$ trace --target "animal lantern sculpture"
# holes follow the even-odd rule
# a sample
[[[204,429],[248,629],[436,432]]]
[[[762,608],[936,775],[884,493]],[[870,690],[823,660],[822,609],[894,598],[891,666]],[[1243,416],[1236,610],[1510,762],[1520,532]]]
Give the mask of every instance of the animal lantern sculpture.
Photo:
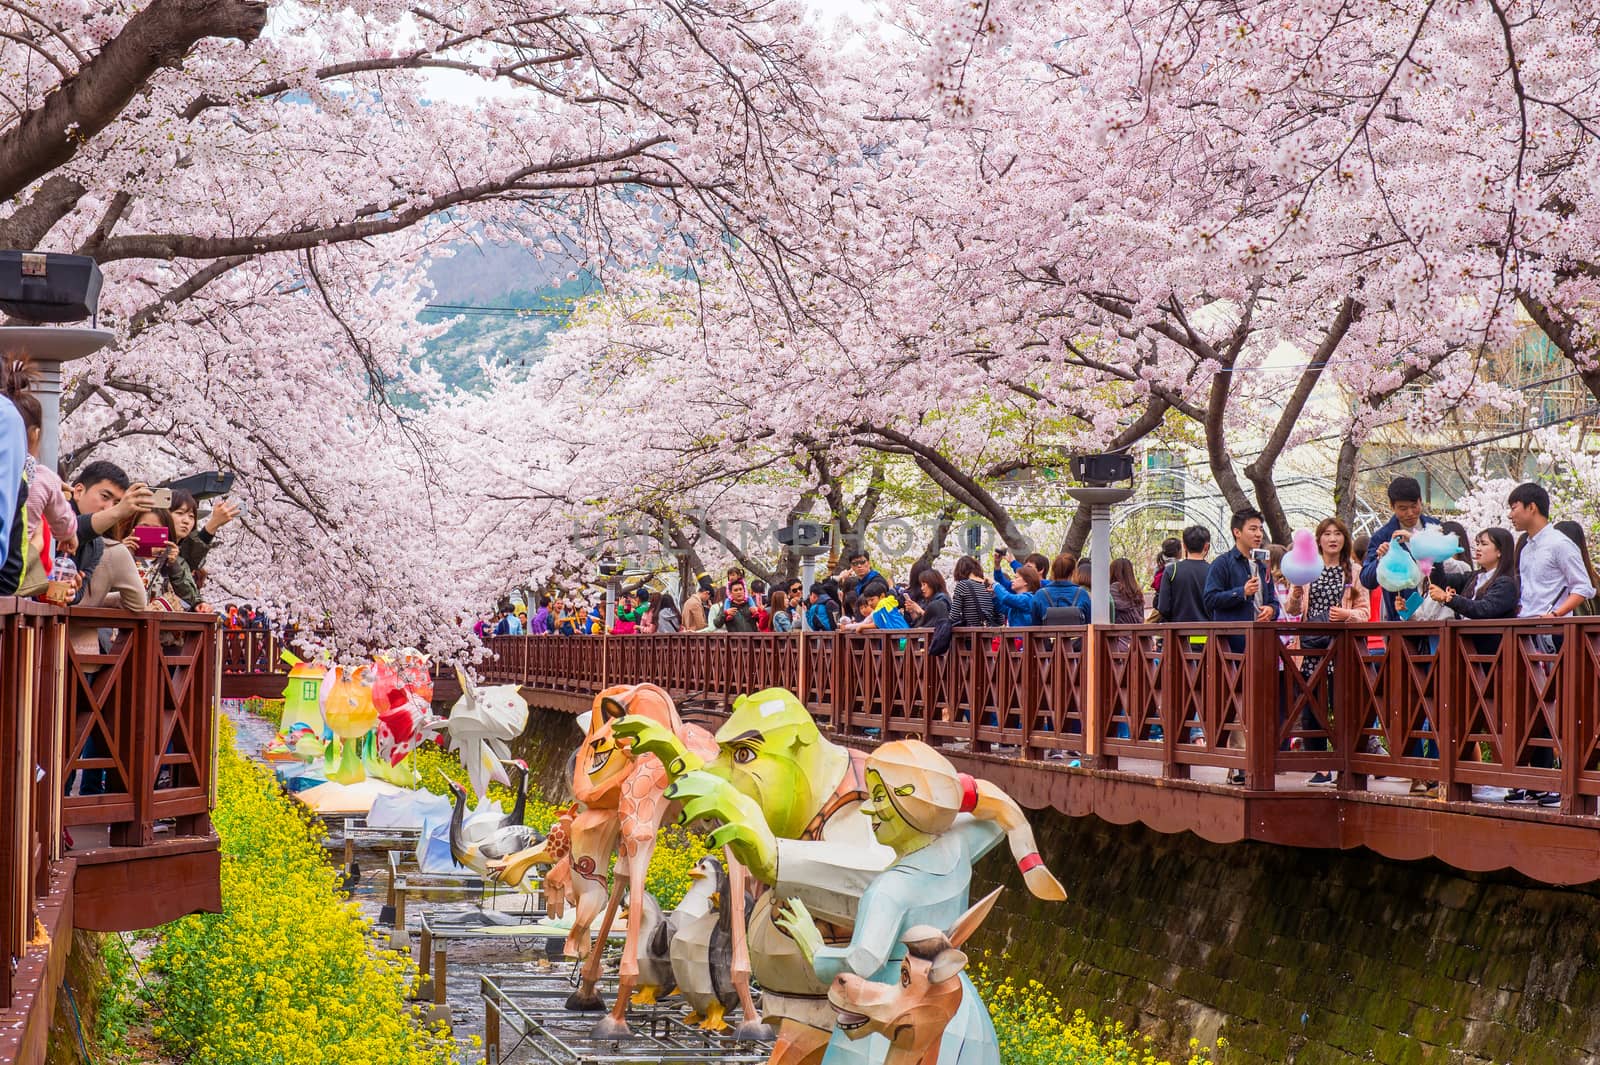
[[[570,864],[571,894],[575,900],[573,927],[566,944],[567,955],[586,959],[579,986],[567,1002],[569,1010],[597,1010],[605,1007],[595,990],[600,974],[600,949],[591,949],[590,930],[597,916],[602,918],[596,936],[601,943],[608,937],[624,889],[631,899],[617,996],[609,1015],[596,1025],[595,1035],[610,1039],[630,1034],[625,1014],[637,982],[646,875],[657,835],[671,805],[665,795],[669,777],[659,760],[618,745],[612,725],[630,713],[654,724],[700,758],[714,756],[716,743],[704,729],[683,723],[668,693],[652,684],[610,687],[597,696],[572,775],[572,792],[582,809],[573,820]],[[748,985],[748,960],[736,955],[735,976],[741,987],[741,1002],[747,1016],[756,1016]],[[618,862],[608,898],[606,890],[606,871],[614,853]],[[731,891],[743,892],[742,877]]]
[[[778,1025],[772,1065],[794,1065],[819,1061],[835,1021],[827,999],[828,985],[774,920],[774,900],[800,896],[828,923],[827,941],[848,943],[857,900],[873,878],[894,860],[894,852],[876,842],[861,809],[867,798],[864,753],[833,744],[822,736],[809,712],[792,693],[775,687],[736,698],[731,715],[716,734],[717,754],[709,763],[683,746],[666,730],[639,716],[617,722],[614,731],[641,752],[657,754],[676,782],[669,794],[684,801],[684,822],[706,817],[724,824],[712,837],[717,845],[733,844],[732,850],[760,881],[776,888],[758,899],[748,921],[750,965],[762,991],[765,1023]],[[749,1015],[736,1034],[742,1037],[771,1038]]]
[[[817,975],[831,986],[841,976],[853,975],[882,985],[901,981],[906,935],[914,926],[954,927],[968,908],[973,864],[1004,838],[1031,893],[1042,899],[1059,902],[1066,894],[1036,852],[1030,826],[1017,804],[993,784],[958,772],[941,754],[919,741],[893,741],[874,750],[865,762],[870,801],[863,809],[879,842],[893,849],[897,861],[871,881],[861,895],[849,943],[828,945],[802,899],[793,899],[779,919]],[[940,1038],[936,1061],[965,1065],[999,1065],[998,1043],[991,1019],[967,976],[961,975],[963,997]],[[881,1037],[859,1037],[835,1027],[822,1060],[825,1065],[879,1065],[890,1050]]]
[[[339,741],[340,759],[336,768],[327,773],[328,780],[349,786],[367,778],[361,759],[358,741],[377,725],[378,717],[365,676],[365,666],[346,671],[334,666],[328,671],[320,692],[322,714],[328,727]]]
[[[567,905],[573,901],[570,870],[573,824],[579,812],[578,804],[572,804],[558,814],[548,834],[536,845],[505,857],[489,861],[486,872],[489,878],[530,894],[540,889],[541,882],[534,874],[536,866],[548,866],[549,870],[542,879],[548,918],[559,919],[564,915]]]
[[[501,763],[511,760],[509,743],[523,732],[527,719],[527,704],[517,685],[477,687],[459,667],[457,672],[463,694],[453,706],[449,719],[439,726],[450,734],[451,748],[458,754],[466,770],[475,795],[481,802],[491,781],[510,785]]]
[[[543,838],[538,831],[524,824],[527,769],[523,762],[513,762],[517,797],[513,810],[498,822],[485,826],[480,833],[469,837],[465,829],[466,789],[456,781],[448,781],[448,785],[455,796],[448,837],[452,856],[456,863],[481,875],[489,874],[487,863],[539,844]]]
[[[697,916],[683,916],[667,944],[672,980],[693,1012],[683,1022],[698,1025],[708,1031],[725,1031],[730,1027],[723,1017],[739,1002],[740,989],[733,979],[734,934],[735,920],[745,923],[749,917],[746,897],[734,897],[729,877],[715,859],[707,857],[690,875],[702,882],[709,880],[711,884],[707,909]]]
[[[900,939],[907,953],[902,960],[898,983],[881,984],[850,973],[837,976],[829,990],[829,1001],[837,1011],[837,1028],[852,1040],[878,1035],[889,1042],[883,1065],[937,1065],[941,1039],[965,997],[961,975],[969,959],[959,948],[980,925],[1003,889],[997,888],[965,912],[947,932],[928,926],[912,926]]]

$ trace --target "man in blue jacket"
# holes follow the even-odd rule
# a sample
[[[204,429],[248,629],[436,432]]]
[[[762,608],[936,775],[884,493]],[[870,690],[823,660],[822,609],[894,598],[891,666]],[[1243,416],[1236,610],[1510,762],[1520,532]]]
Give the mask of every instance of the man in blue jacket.
[[[1388,553],[1394,540],[1406,541],[1415,532],[1428,525],[1439,526],[1438,519],[1422,514],[1421,489],[1417,479],[1407,476],[1393,478],[1388,487],[1387,493],[1393,516],[1372,535],[1363,563],[1360,575],[1361,583],[1370,590],[1379,588],[1377,576],[1379,561]],[[1409,596],[1410,588],[1398,592],[1381,594],[1383,620],[1400,620],[1395,608],[1395,596]]]
[[[1266,536],[1261,512],[1247,507],[1232,516],[1230,526],[1235,546],[1210,564],[1203,595],[1204,606],[1215,622],[1272,621],[1281,613],[1266,561],[1256,561],[1251,553],[1261,548]],[[1246,646],[1245,636],[1228,636],[1229,646],[1234,653],[1242,653]],[[1227,782],[1238,786],[1245,783],[1244,774],[1238,770],[1229,770]],[[1243,747],[1243,741],[1238,732],[1230,732],[1227,743],[1230,748]]]
[[[1272,621],[1279,615],[1280,609],[1266,563],[1254,561],[1250,554],[1262,546],[1265,535],[1262,515],[1252,507],[1234,513],[1230,524],[1235,546],[1211,563],[1204,591],[1204,605],[1215,622]],[[1240,637],[1230,637],[1237,652],[1243,650],[1244,640]]]

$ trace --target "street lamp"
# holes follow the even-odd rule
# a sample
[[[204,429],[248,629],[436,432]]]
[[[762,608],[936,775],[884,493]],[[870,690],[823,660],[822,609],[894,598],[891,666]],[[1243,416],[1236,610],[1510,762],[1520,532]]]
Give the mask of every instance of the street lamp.
[[[774,535],[778,543],[800,557],[802,574],[802,604],[808,598],[814,575],[816,559],[828,551],[830,539],[828,527],[816,522],[798,521],[778,530]],[[800,612],[799,649],[797,668],[797,694],[803,706],[808,706],[806,678],[807,645],[806,638],[809,631],[809,609],[806,605]]]
[[[95,318],[102,281],[99,266],[88,256],[0,250],[0,311],[29,323],[73,323]],[[43,411],[39,460],[54,471],[59,461],[59,431],[62,364],[94,353],[113,343],[115,335],[111,330],[66,324],[54,325],[0,325],[0,356],[10,360],[26,355],[36,367],[37,381],[33,391]]]
[[[1128,455],[1112,453],[1071,457],[1068,467],[1081,486],[1068,489],[1068,494],[1080,502],[1089,504],[1091,517],[1091,624],[1109,624],[1112,618],[1109,571],[1111,507],[1132,497],[1133,461]]]
[[[801,558],[802,597],[808,595],[813,580],[816,559],[830,550],[829,528],[819,523],[807,521],[799,521],[775,531],[775,538],[780,545]],[[809,628],[806,611],[802,611],[802,631]]]

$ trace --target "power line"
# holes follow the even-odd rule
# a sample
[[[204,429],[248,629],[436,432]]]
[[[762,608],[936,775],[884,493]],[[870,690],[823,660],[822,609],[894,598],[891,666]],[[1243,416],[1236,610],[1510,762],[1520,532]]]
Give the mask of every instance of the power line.
[[[1431,456],[1451,453],[1508,438],[1526,435],[1540,429],[1600,413],[1600,403],[1572,413],[1521,428],[1468,441],[1418,452],[1380,463],[1361,466],[1361,472],[1383,469],[1407,462]]]

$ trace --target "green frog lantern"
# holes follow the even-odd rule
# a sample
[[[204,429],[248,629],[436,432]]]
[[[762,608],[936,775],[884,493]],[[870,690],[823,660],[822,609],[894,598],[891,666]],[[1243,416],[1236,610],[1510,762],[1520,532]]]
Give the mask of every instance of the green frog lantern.
[[[808,711],[793,694],[781,689],[769,689],[736,698],[731,715],[715,736],[719,752],[709,764],[687,752],[669,731],[648,720],[630,715],[613,724],[614,734],[640,751],[657,755],[675,782],[669,795],[689,803],[684,822],[708,816],[723,823],[713,835],[717,846],[732,844],[736,855],[762,883],[778,888],[759,899],[749,919],[749,950],[753,974],[761,987],[764,1018],[778,1027],[772,1065],[798,1065],[819,1062],[836,1016],[827,999],[827,987],[792,939],[774,922],[774,900],[803,896],[811,911],[831,923],[822,932],[830,942],[847,942],[856,902],[870,881],[894,860],[894,852],[873,840],[870,821],[860,811],[867,799],[865,755],[825,740]]]
[[[660,756],[675,780],[668,795],[683,802],[683,822],[705,819],[722,823],[711,835],[715,845],[727,845],[772,890],[763,897],[750,923],[751,966],[764,991],[767,1017],[781,1021],[773,1065],[880,1065],[891,1049],[882,1035],[835,1030],[835,1013],[825,997],[828,985],[849,974],[881,983],[898,983],[905,949],[902,938],[913,926],[950,927],[967,908],[972,863],[1006,837],[1031,891],[1043,899],[1062,899],[1065,894],[1034,852],[1031,830],[1017,805],[995,786],[959,773],[935,750],[915,741],[884,744],[870,756],[828,743],[798,700],[785,690],[773,689],[737,699],[733,714],[716,736],[720,752],[710,765],[700,766],[648,727],[619,722],[616,729]],[[993,1027],[969,980],[962,974],[962,1004],[943,1031],[938,1061],[963,1065],[999,1062]],[[774,913],[773,901],[793,900],[787,909]]]

